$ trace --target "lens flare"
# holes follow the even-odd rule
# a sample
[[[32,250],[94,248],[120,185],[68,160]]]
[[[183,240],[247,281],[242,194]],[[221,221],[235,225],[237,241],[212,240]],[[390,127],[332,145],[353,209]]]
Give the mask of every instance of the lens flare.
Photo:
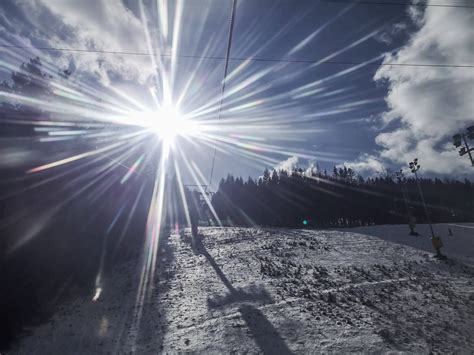
[[[9,198],[23,193],[28,204],[34,198],[27,196],[54,184],[54,191],[63,198],[58,202],[51,198],[49,208],[36,217],[34,226],[13,246],[12,252],[38,235],[72,202],[99,203],[103,197],[112,196],[116,213],[105,216],[112,220],[104,238],[102,257],[92,302],[103,298],[105,288],[102,277],[108,234],[118,232],[117,246],[129,235],[137,236],[133,230],[136,217],[143,213],[147,218],[134,309],[123,352],[135,352],[141,323],[154,287],[159,265],[159,245],[173,214],[174,200],[181,200],[187,225],[191,225],[186,188],[198,190],[214,225],[223,226],[208,192],[217,187],[212,180],[215,162],[217,176],[239,163],[245,170],[276,166],[283,160],[292,157],[320,162],[343,162],[346,158],[340,151],[322,150],[325,138],[342,129],[335,125],[379,113],[377,106],[384,102],[375,89],[357,90],[361,78],[374,76],[370,65],[385,58],[385,54],[372,55],[356,65],[323,65],[323,61],[335,60],[374,39],[379,29],[376,23],[352,34],[342,47],[318,47],[318,61],[311,64],[296,61],[295,54],[304,58],[304,51],[318,44],[322,34],[350,9],[351,5],[301,36],[295,35],[302,19],[313,12],[313,7],[300,11],[276,31],[271,31],[275,17],[257,18],[245,9],[251,2],[239,4],[237,19],[254,18],[246,27],[237,25],[228,73],[220,57],[227,33],[213,27],[216,12],[204,6],[198,20],[188,27],[189,12],[185,1],[170,2],[159,0],[153,2],[137,1],[147,55],[136,56],[105,51],[96,58],[100,68],[114,68],[117,63],[138,64],[149,76],[148,80],[129,84],[112,80],[108,86],[105,72],[97,83],[74,74],[68,79],[56,76],[63,68],[47,61],[37,69],[45,73],[41,76],[24,72],[29,66],[20,67],[21,74],[51,89],[45,98],[14,90],[0,90],[0,102],[8,102],[10,108],[31,107],[34,114],[27,115],[15,109],[0,118],[1,123],[13,125],[19,137],[8,137],[8,160],[27,172],[27,177],[19,182],[20,188],[8,194]],[[0,62],[0,73],[18,72],[16,64],[28,55],[50,58],[38,49],[29,53],[4,48]],[[289,34],[296,40],[274,60],[259,60],[273,47],[280,47]],[[73,217],[85,225],[102,214],[95,213]],[[24,131],[35,132],[27,147],[15,148],[26,142]],[[82,51],[73,54],[77,60],[86,55],[92,58],[98,53]],[[19,222],[25,219],[26,212],[20,211],[10,219]],[[340,199],[345,197],[327,189],[326,193]],[[149,201],[144,214],[141,208],[145,200]],[[311,225],[311,219],[304,219],[302,225]],[[173,178],[179,187],[174,191]],[[202,53],[197,57],[186,53]]]
[[[172,105],[165,105],[154,111],[150,111],[138,112],[133,114],[133,120],[140,122],[141,125],[157,135],[162,140],[164,144],[170,147],[174,146],[178,137],[188,138],[197,136],[200,132],[198,123],[180,112],[178,108]]]

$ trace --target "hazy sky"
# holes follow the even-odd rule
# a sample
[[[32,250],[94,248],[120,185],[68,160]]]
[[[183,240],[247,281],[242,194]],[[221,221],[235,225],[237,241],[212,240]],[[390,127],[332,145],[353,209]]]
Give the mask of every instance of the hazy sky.
[[[40,56],[46,69],[56,74],[60,69],[69,68],[73,73],[68,82],[92,100],[99,98],[113,105],[115,101],[130,106],[131,112],[138,109],[133,100],[153,110],[152,86],[160,102],[166,96],[184,113],[214,128],[207,145],[201,142],[183,142],[181,148],[199,167],[204,176],[208,176],[212,159],[212,135],[220,136],[214,173],[217,179],[226,174],[258,176],[265,167],[317,164],[329,170],[335,164],[346,164],[365,174],[371,174],[385,167],[399,168],[415,157],[420,159],[426,172],[434,174],[469,173],[471,169],[466,157],[460,158],[452,147],[450,137],[474,121],[474,68],[374,65],[372,63],[474,65],[474,8],[427,6],[376,4],[354,4],[306,0],[238,0],[224,101],[221,120],[217,123],[231,9],[231,0],[142,1],[76,0],[3,0],[0,5],[0,44],[144,53],[155,52],[166,56],[156,57],[135,55],[15,49],[1,49],[0,76],[7,79],[12,69],[32,56]],[[427,5],[474,5],[468,0],[428,0]],[[118,90],[131,99],[127,100],[117,94]]]

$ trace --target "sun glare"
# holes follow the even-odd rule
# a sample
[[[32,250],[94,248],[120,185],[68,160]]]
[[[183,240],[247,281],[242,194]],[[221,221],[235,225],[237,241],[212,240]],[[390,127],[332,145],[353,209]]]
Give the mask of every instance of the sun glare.
[[[199,131],[197,123],[180,113],[179,109],[173,106],[164,106],[155,111],[145,112],[141,112],[137,114],[143,126],[147,127],[151,131],[155,133],[163,142],[170,147],[174,145],[178,137],[189,137],[197,135]]]

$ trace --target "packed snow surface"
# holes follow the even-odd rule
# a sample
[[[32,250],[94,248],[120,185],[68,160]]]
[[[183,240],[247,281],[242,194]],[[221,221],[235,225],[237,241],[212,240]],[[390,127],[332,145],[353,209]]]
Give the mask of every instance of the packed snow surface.
[[[435,229],[443,238],[447,260],[434,259],[427,226],[419,226],[420,237],[407,236],[407,226],[385,226],[340,230],[297,230],[246,228],[202,228],[198,239],[193,242],[188,230],[182,236],[172,235],[161,240],[154,282],[142,293],[138,293],[143,258],[123,264],[109,272],[100,292],[91,292],[91,296],[77,296],[63,305],[52,319],[33,329],[16,343],[11,352],[28,354],[109,353],[170,353],[179,352],[224,353],[235,352],[277,354],[327,352],[381,352],[404,351],[415,353],[474,353],[474,270],[473,266],[474,225],[436,225]],[[447,236],[451,227],[453,236]]]

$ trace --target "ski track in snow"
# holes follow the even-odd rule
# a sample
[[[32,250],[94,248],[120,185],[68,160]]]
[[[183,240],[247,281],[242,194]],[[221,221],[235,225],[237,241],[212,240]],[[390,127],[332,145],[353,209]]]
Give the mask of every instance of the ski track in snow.
[[[433,257],[426,237],[413,238],[406,235],[406,226],[378,226],[339,230],[301,230],[253,228],[203,228],[199,239],[192,244],[188,230],[184,236],[172,235],[161,241],[155,283],[146,289],[144,297],[137,297],[141,266],[139,260],[132,260],[113,269],[106,278],[101,297],[94,303],[91,297],[76,296],[60,306],[52,319],[32,329],[15,344],[10,352],[26,354],[157,353],[191,352],[212,353],[251,353],[380,352],[403,351],[415,353],[472,353],[474,349],[474,270],[474,255],[466,252],[474,249],[474,237],[469,225],[458,225],[451,240],[442,235],[449,260],[441,261]],[[446,232],[449,225],[435,225],[436,231]],[[420,234],[427,235],[427,226],[419,226]]]

